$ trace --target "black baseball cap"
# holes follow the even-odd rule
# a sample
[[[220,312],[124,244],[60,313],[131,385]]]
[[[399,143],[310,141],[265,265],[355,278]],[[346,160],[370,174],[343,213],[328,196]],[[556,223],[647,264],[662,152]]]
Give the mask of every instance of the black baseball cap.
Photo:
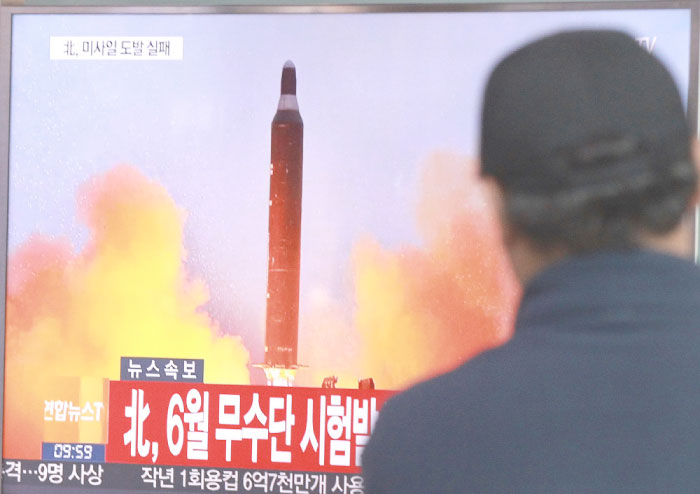
[[[677,161],[689,159],[690,133],[679,92],[668,70],[633,38],[621,32],[588,30],[563,32],[533,42],[508,55],[494,68],[487,85],[483,101],[481,147],[482,173],[496,178],[506,189],[536,193],[563,192],[574,187],[603,185],[611,181],[626,180],[637,174],[648,174]]]

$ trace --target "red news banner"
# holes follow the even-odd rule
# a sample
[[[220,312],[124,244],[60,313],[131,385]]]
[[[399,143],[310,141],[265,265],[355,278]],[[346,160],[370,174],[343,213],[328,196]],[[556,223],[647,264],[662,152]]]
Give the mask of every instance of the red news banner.
[[[219,385],[196,383],[129,381],[111,381],[110,386],[109,413],[109,438],[106,451],[106,462],[147,464],[349,473],[360,473],[362,451],[368,440],[380,409],[394,391]]]

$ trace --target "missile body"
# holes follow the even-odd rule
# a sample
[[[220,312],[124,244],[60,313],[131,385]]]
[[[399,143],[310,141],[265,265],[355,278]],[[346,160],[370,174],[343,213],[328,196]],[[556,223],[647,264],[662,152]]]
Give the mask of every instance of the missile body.
[[[300,248],[303,158],[303,122],[299,112],[296,94],[296,73],[294,64],[290,60],[283,65],[280,100],[271,127],[270,197],[269,204],[269,244],[265,347],[265,367],[278,370],[289,369],[292,377],[297,366],[297,356],[299,301]]]

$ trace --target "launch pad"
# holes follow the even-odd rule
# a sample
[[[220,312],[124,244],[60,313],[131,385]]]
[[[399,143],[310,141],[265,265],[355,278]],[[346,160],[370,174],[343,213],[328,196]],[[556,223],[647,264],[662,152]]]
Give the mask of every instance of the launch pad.
[[[289,387],[293,386],[295,378],[296,372],[301,366],[286,367],[263,364],[256,364],[252,367],[262,368],[265,374],[268,386]]]

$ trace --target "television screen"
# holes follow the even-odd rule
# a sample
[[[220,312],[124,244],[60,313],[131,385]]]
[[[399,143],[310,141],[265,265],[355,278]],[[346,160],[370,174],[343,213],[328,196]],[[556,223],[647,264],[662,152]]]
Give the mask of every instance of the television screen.
[[[478,177],[480,99],[490,68],[505,54],[528,40],[568,28],[623,29],[667,65],[683,94],[694,129],[697,109],[697,13],[690,3],[622,5],[501,6],[406,7],[210,9],[66,8],[42,9],[1,7],[0,156],[8,210],[0,210],[0,221],[7,221],[6,262],[2,459],[3,493],[35,493],[66,486],[73,492],[129,492],[362,493],[361,455],[383,403],[397,390],[444,371],[509,338],[519,290],[500,243],[500,231]]]

